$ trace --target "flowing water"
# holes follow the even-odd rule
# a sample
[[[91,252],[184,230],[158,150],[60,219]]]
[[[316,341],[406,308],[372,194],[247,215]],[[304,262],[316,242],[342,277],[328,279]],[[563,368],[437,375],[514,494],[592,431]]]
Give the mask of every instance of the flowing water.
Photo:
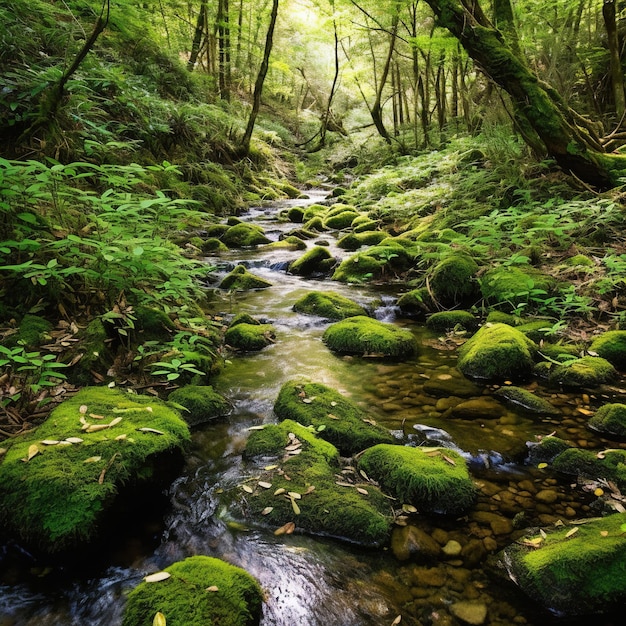
[[[271,289],[232,294],[218,293],[214,310],[226,318],[241,311],[275,324],[277,342],[259,353],[233,356],[212,384],[233,403],[233,412],[226,421],[208,424],[194,432],[192,448],[182,472],[168,491],[165,518],[159,501],[121,536],[111,540],[95,558],[64,565],[42,563],[12,543],[0,548],[0,626],[71,625],[113,626],[121,622],[125,594],[146,575],[193,554],[215,555],[244,568],[257,577],[266,592],[262,626],[376,626],[390,624],[401,614],[401,624],[454,626],[463,622],[454,616],[458,604],[468,601],[487,609],[486,625],[586,624],[590,620],[564,620],[541,609],[496,574],[488,562],[499,549],[522,536],[525,528],[594,515],[595,498],[582,487],[526,464],[528,443],[552,432],[589,449],[609,445],[585,428],[586,412],[613,397],[624,397],[619,387],[603,390],[596,395],[560,393],[534,385],[532,390],[550,400],[561,412],[557,417],[531,418],[506,408],[491,397],[492,387],[478,388],[470,397],[484,404],[481,419],[449,418],[450,410],[466,399],[432,396],[423,387],[433,380],[461,393],[464,379],[455,368],[455,339],[434,337],[413,321],[399,318],[395,305],[397,285],[351,286],[287,275],[286,266],[302,252],[250,250],[229,252],[207,260],[215,283],[239,262],[273,283]],[[480,491],[478,502],[467,516],[451,520],[422,516],[409,520],[441,544],[462,546],[432,562],[398,559],[391,549],[366,550],[337,541],[296,535],[275,537],[270,529],[247,527],[232,520],[221,498],[256,471],[241,459],[249,427],[274,421],[272,407],[282,384],[296,376],[323,383],[351,397],[403,441],[451,447],[464,454]],[[377,318],[411,329],[421,342],[419,355],[402,363],[334,356],[320,341],[327,322],[292,312],[293,302],[310,290],[336,290],[364,305]],[[294,226],[276,219],[289,202],[249,211],[244,218],[263,226],[274,240]],[[332,237],[324,235],[334,256],[343,256]],[[613,624],[610,616],[595,617],[596,626]]]

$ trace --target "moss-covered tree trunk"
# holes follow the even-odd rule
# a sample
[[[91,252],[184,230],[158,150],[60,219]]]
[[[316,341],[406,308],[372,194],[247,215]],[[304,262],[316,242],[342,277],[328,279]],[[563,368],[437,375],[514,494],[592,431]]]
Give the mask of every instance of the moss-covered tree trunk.
[[[616,185],[620,176],[626,174],[626,157],[614,154],[606,154],[592,124],[578,115],[568,107],[553,88],[538,79],[522,57],[506,41],[502,33],[491,25],[480,8],[477,0],[426,0],[439,20],[440,25],[446,28],[457,37],[470,56],[492,80],[506,90],[518,111],[523,115],[545,145],[547,151],[563,169],[591,185],[601,188],[609,188]]]

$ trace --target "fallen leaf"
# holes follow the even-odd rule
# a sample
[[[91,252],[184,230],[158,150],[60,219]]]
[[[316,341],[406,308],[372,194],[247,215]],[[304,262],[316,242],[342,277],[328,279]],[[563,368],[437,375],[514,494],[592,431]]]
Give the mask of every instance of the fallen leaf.
[[[600,535],[603,537],[607,537],[609,534],[609,532],[605,530],[601,531],[600,530]]]
[[[543,469],[549,466],[548,465],[548,464],[544,462],[543,463],[539,463],[537,466],[538,469]]]
[[[98,419],[99,420],[104,419],[105,416],[91,413],[90,412],[89,417],[90,417],[94,419]]]
[[[218,586],[214,585],[210,585],[212,586],[207,587],[205,591],[210,592],[215,592],[219,591],[219,590]]]
[[[330,405],[333,407],[337,406],[337,402],[335,401],[331,401]]]
[[[109,428],[109,424],[92,424],[83,429],[88,433],[98,432],[99,431],[104,430]]]
[[[253,493],[253,488],[248,485],[243,485],[241,486],[244,491],[248,493]]]
[[[566,533],[565,538],[568,538],[572,536],[578,532],[579,531],[579,527],[574,527]]]
[[[287,495],[291,498],[297,499],[301,499],[301,494],[297,492],[289,491]]]
[[[110,428],[118,424],[122,421],[123,418],[121,417],[115,417],[108,425],[109,429]]]
[[[313,400],[312,398],[303,398],[302,401],[303,403],[310,404],[314,401]]]
[[[338,417],[333,414],[329,413],[328,415],[327,413],[327,417],[334,420],[339,420],[339,417]]]
[[[266,471],[271,471],[278,468],[280,466],[276,465],[267,465],[269,466],[265,466],[264,469]]]
[[[94,456],[84,459],[83,463],[94,463],[98,462],[103,458],[100,456]]]
[[[157,612],[153,620],[153,625],[151,626],[167,626],[166,621],[165,615],[161,612]]]
[[[313,492],[317,488],[313,485],[310,485],[306,490],[304,493],[304,495],[307,495]]]
[[[599,487],[595,489],[593,493],[595,497],[601,497],[603,494],[604,496],[604,490],[601,488]]]
[[[260,430],[262,430],[266,427],[263,425],[259,425],[255,426],[252,426],[248,428],[249,431]]]
[[[292,507],[294,514],[299,515],[300,515],[301,511],[299,507],[294,498],[290,498]]]
[[[361,469],[362,470],[359,470],[360,475],[367,481],[369,482],[369,478],[365,471]]]
[[[28,449],[27,457],[23,460],[28,461],[29,461],[40,452],[39,447],[35,444],[31,444]]]
[[[358,487],[356,489],[358,493],[362,494],[363,495],[369,495],[369,493],[366,489]]]
[[[261,487],[265,489],[268,489],[272,487],[272,484],[267,482],[261,481],[259,481],[258,484]]]
[[[79,408],[79,412],[82,414],[86,414],[88,409],[87,405],[81,405]]]
[[[402,510],[406,513],[417,513],[418,509],[414,506],[410,504],[403,504],[402,506]]]
[[[262,516],[263,515],[267,515],[272,512],[274,507],[268,507],[270,506],[266,507],[261,511]]]
[[[165,580],[171,577],[170,573],[162,571],[144,577],[144,581],[149,583],[158,582]]]
[[[83,442],[84,441],[82,438],[76,437],[69,437],[65,439],[65,441],[71,444],[78,444]]]
[[[57,445],[61,442],[57,440],[44,440],[40,442],[43,445]]]
[[[442,457],[444,461],[453,466],[456,466],[456,462],[450,457],[446,455],[442,454]]]
[[[125,433],[123,434],[121,434],[115,437],[115,440],[119,441],[127,439],[127,434]]]
[[[143,428],[139,428],[138,430],[142,432],[158,434],[158,435],[162,435],[166,434],[162,431],[151,428],[145,427]]]
[[[295,529],[295,524],[292,522],[287,522],[286,524],[279,528],[274,531],[274,534],[277,536],[288,534],[288,535],[293,533]]]
[[[274,493],[274,496],[282,495],[282,494],[286,493],[286,489],[282,488],[278,488]]]
[[[401,623],[402,617],[403,616],[399,615],[392,621],[391,626],[396,626]]]

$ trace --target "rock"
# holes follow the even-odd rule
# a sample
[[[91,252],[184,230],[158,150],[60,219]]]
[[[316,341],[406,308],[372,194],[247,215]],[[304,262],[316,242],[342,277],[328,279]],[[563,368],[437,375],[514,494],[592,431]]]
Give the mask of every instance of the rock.
[[[391,540],[391,548],[394,555],[398,560],[403,561],[411,559],[421,563],[435,560],[439,554],[440,550],[440,546],[429,534],[417,527],[408,524],[407,526],[394,529]]]
[[[610,403],[602,406],[588,422],[588,426],[593,430],[613,436],[622,437],[626,437],[626,404],[614,403]]]
[[[187,626],[205,626],[209,624],[219,624],[225,626],[252,626],[259,623],[263,604],[263,592],[258,582],[246,571],[216,558],[204,556],[193,556],[167,567],[164,572],[170,576],[157,582],[144,581],[128,594],[121,626],[136,626],[140,624],[157,624],[155,617],[158,611],[165,616],[168,624],[183,624]],[[217,590],[209,591],[213,586]]]
[[[560,412],[548,401],[523,388],[512,386],[504,386],[494,392],[494,395],[503,399],[506,403],[515,407],[520,408],[529,413],[545,415],[555,415]]]
[[[120,491],[133,485],[144,489],[152,483],[169,481],[182,460],[182,452],[190,438],[188,426],[175,410],[155,397],[130,394],[104,387],[87,387],[55,408],[46,422],[35,429],[14,438],[0,465],[0,525],[5,533],[16,536],[26,544],[47,553],[55,553],[78,549],[88,542],[96,539],[103,530],[100,525],[115,505]]]
[[[418,289],[412,290],[402,295],[398,300],[397,304],[400,309],[405,315],[418,316],[422,316],[436,309],[436,305],[431,296],[426,286]]]
[[[342,320],[349,317],[362,316],[367,316],[365,309],[352,300],[335,292],[329,291],[312,291],[296,301],[293,307],[294,311],[305,314],[314,315],[333,320]]]
[[[486,396],[475,399],[467,400],[451,408],[444,416],[457,419],[497,419],[501,417],[506,413],[506,410],[496,399]]]
[[[251,273],[242,265],[238,265],[223,279],[219,286],[220,289],[235,290],[264,289],[272,286],[270,282]]]
[[[273,326],[268,324],[260,324],[238,323],[227,330],[224,338],[227,345],[237,350],[248,352],[261,350],[265,347],[274,343],[275,337],[275,330]]]
[[[270,241],[265,235],[262,228],[256,225],[242,222],[232,226],[223,234],[221,239],[224,244],[230,248],[238,248],[255,246],[270,243]]]
[[[346,259],[342,262],[333,275],[333,280],[350,283],[360,283],[372,279],[377,279],[389,274],[404,272],[412,267],[418,254],[418,250],[406,248],[395,240],[388,238],[378,245],[373,246]]]
[[[291,235],[290,237],[289,235],[275,242],[270,243],[263,247],[263,251],[268,249],[273,250],[277,249],[282,250],[288,250],[292,251],[305,250],[307,246],[305,242],[301,238]]]
[[[478,321],[470,311],[456,310],[454,311],[444,311],[432,314],[426,321],[426,327],[435,332],[444,332],[458,328],[471,332],[475,331],[478,326]]]
[[[330,350],[341,353],[385,357],[408,357],[414,355],[417,350],[417,341],[411,332],[400,328],[390,323],[381,322],[365,316],[355,316],[340,321],[330,326],[323,335],[323,340]]]
[[[461,253],[452,253],[434,266],[428,275],[428,282],[433,298],[446,307],[452,307],[474,297],[478,291],[478,284],[475,279],[478,268],[477,263],[468,255]]]
[[[470,568],[476,568],[485,558],[487,553],[483,541],[476,539],[470,539],[463,548],[461,554],[465,567]]]
[[[559,495],[555,490],[549,489],[544,489],[535,494],[535,499],[539,502],[546,504],[551,504],[555,502],[559,499]]]
[[[552,368],[549,377],[549,382],[554,385],[560,385],[564,387],[586,388],[599,386],[615,379],[617,375],[616,371],[609,361],[600,357],[584,356],[584,357],[567,361]]]
[[[179,405],[183,408],[182,415],[186,422],[191,426],[195,426],[215,419],[226,415],[233,409],[225,398],[213,390],[211,386],[186,385],[175,390],[168,397],[168,401]]]
[[[439,398],[443,398],[453,396],[460,398],[468,398],[480,395],[481,391],[479,387],[472,382],[464,378],[460,378],[454,377],[449,380],[431,379],[424,383],[423,390],[429,395]]]
[[[359,216],[358,212],[345,208],[347,209],[333,215],[329,213],[329,217],[326,218],[323,223],[326,229],[338,230],[342,230],[351,226],[353,220]]]
[[[313,427],[321,437],[336,446],[343,455],[350,456],[378,443],[392,443],[394,439],[388,430],[378,425],[369,418],[368,414],[347,398],[338,392],[322,384],[299,381],[289,381],[282,386],[273,410],[281,420],[290,419],[298,422],[306,427]]]
[[[570,475],[580,476],[594,480],[602,478],[615,482],[620,490],[624,490],[626,486],[626,451],[613,449],[602,452],[592,451],[573,448],[568,448],[555,457],[551,466],[557,471]]]
[[[544,274],[530,267],[524,269],[513,266],[500,266],[487,271],[481,278],[481,291],[484,298],[493,304],[508,302],[513,307],[520,303],[528,301],[529,294],[531,289],[541,289],[548,293],[553,290],[556,285],[556,280],[552,277]]]
[[[415,568],[414,573],[416,580],[420,587],[442,587],[446,584],[447,580],[446,572],[443,568],[435,567],[430,568]]]
[[[560,454],[565,450],[569,449],[571,445],[562,439],[552,436],[542,437],[539,443],[531,442],[528,443],[529,453],[529,463],[535,465],[542,463],[550,463]]]
[[[366,472],[370,479],[376,480],[385,491],[397,498],[400,502],[414,505],[421,512],[434,512],[444,514],[457,514],[465,511],[473,505],[475,498],[475,489],[463,457],[451,450],[438,448],[414,448],[397,445],[380,444],[366,450],[359,458],[358,467]]]
[[[298,259],[294,261],[289,265],[288,272],[292,274],[303,276],[321,275],[328,274],[335,263],[335,261],[328,249],[320,246],[315,246],[306,252]]]
[[[604,333],[595,339],[591,344],[590,351],[607,360],[618,369],[622,370],[626,370],[626,331],[622,330],[610,331]]]
[[[622,607],[626,599],[626,578],[623,574],[626,560],[626,543],[623,536],[623,528],[626,521],[626,514],[620,513],[597,519],[576,526],[568,525],[555,529],[546,529],[543,534],[536,533],[508,546],[501,554],[499,560],[511,579],[530,597],[543,603],[548,609],[567,615],[590,615],[607,612]]]
[[[448,557],[456,557],[460,555],[462,550],[462,547],[460,543],[454,540],[449,540],[442,548],[443,553]]]
[[[529,376],[533,366],[533,356],[535,352],[535,344],[517,330],[505,324],[495,324],[490,326],[484,326],[459,349],[458,367],[467,377],[490,380],[494,379],[523,378]]]
[[[481,602],[475,601],[463,601],[454,603],[450,607],[451,613],[458,619],[467,624],[474,626],[479,626],[485,623],[488,611],[487,605]]]

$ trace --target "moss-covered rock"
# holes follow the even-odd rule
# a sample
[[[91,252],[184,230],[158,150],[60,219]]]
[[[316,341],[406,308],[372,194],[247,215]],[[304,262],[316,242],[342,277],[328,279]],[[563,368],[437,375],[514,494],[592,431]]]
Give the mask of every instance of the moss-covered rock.
[[[302,250],[306,249],[306,243],[302,239],[295,236],[288,236],[284,238],[266,245],[263,249],[270,249],[289,250],[293,251]]]
[[[165,341],[171,339],[172,333],[176,330],[176,326],[170,318],[163,310],[140,306],[135,311],[135,329],[140,335],[142,341],[152,340]]]
[[[303,230],[309,232],[316,233],[325,232],[327,229],[324,222],[321,217],[314,217],[303,224]]]
[[[508,378],[526,378],[532,370],[535,345],[524,335],[515,329],[505,324],[494,324],[483,327],[459,349],[458,367],[467,377],[490,380]]]
[[[626,404],[616,403],[609,403],[600,407],[594,416],[592,416],[588,422],[588,426],[592,429],[610,436],[626,437]]]
[[[508,404],[516,408],[520,408],[529,413],[544,415],[555,415],[560,412],[547,400],[539,396],[528,390],[514,386],[504,386],[494,392],[494,395],[502,399]]]
[[[101,318],[95,318],[78,334],[79,342],[68,353],[68,360],[75,363],[66,370],[69,381],[78,385],[85,386],[93,383],[93,372],[105,376],[113,362],[114,356],[109,343],[107,331]]]
[[[376,279],[405,272],[412,267],[418,254],[418,249],[413,246],[404,247],[397,241],[388,238],[379,244],[343,260],[333,275],[333,280],[350,283],[360,283],[373,278]]]
[[[272,286],[270,282],[251,273],[242,265],[238,265],[223,279],[219,286],[221,289],[234,290],[264,289]]]
[[[626,543],[623,530],[626,523],[626,514],[621,513],[590,521],[573,527],[569,526],[538,532],[512,544],[506,548],[500,560],[514,582],[520,586],[530,598],[540,600],[547,608],[566,615],[595,614],[621,607],[626,600]]]
[[[534,342],[539,344],[546,336],[546,335],[554,325],[553,322],[545,320],[535,320],[533,321],[526,321],[516,326],[516,328]]]
[[[578,345],[557,343],[553,344],[544,342],[538,350],[540,356],[548,359],[552,361],[564,362],[572,359],[572,357],[576,357],[582,352],[582,346]]]
[[[245,323],[247,324],[258,325],[262,323],[248,313],[242,312],[235,315],[231,321],[229,325],[231,328],[239,324]]]
[[[289,265],[288,272],[292,274],[303,276],[319,275],[328,274],[334,265],[335,261],[328,249],[320,246],[315,246],[306,252],[298,259],[294,261]]]
[[[615,379],[617,375],[616,371],[609,361],[599,357],[585,356],[581,358],[568,360],[559,365],[554,365],[551,369],[549,377],[549,382],[554,385],[560,385],[564,387],[573,387],[577,388],[588,387],[592,388],[611,381]]]
[[[242,222],[231,226],[222,236],[222,242],[230,248],[241,248],[262,245],[271,242],[265,235],[262,228],[256,225]]]
[[[604,333],[593,341],[590,347],[590,351],[607,360],[617,368],[621,370],[626,370],[626,331],[619,330],[617,331],[609,331]]]
[[[431,512],[443,514],[460,514],[472,506],[475,499],[475,489],[464,460],[459,454],[451,450],[439,448],[415,448],[396,445],[380,444],[365,451],[359,458],[359,468],[366,472],[367,476],[380,484],[382,489],[403,503],[412,504],[421,512]]]
[[[554,289],[556,282],[554,278],[531,268],[522,268],[514,266],[501,267],[491,269],[486,272],[480,281],[482,295],[489,303],[495,306],[514,307],[520,303],[528,301],[531,290],[539,289],[547,293]]]
[[[51,339],[49,334],[53,327],[49,321],[36,315],[26,314],[22,319],[16,332],[8,336],[4,342],[6,346],[11,347],[19,345],[32,348],[37,347]]]
[[[478,284],[475,280],[475,276],[478,270],[478,265],[472,258],[464,254],[452,254],[435,265],[429,273],[428,279],[433,298],[445,306],[454,306],[473,298],[478,292]]]
[[[553,469],[562,473],[594,480],[603,479],[613,481],[621,491],[626,487],[626,451],[614,449],[604,451],[600,454],[596,451],[584,450],[576,448],[569,448],[556,456],[552,463]]]
[[[331,325],[324,333],[323,340],[330,350],[344,354],[350,354],[401,358],[411,356],[417,352],[417,341],[411,332],[397,327],[392,324],[383,322],[364,316],[355,316],[343,320]]]
[[[313,204],[306,208],[303,215],[303,221],[308,221],[318,216],[325,215],[329,211],[329,207],[323,205],[317,204]]]
[[[203,253],[207,254],[224,252],[228,251],[229,247],[219,239],[215,237],[210,237],[203,240],[200,248]]]
[[[351,225],[354,233],[356,234],[377,232],[384,236],[381,241],[389,235],[386,232],[377,230],[380,223],[365,216],[361,215],[354,220]]]
[[[295,223],[303,223],[304,219],[304,215],[305,209],[301,207],[291,207],[287,212],[287,218],[290,222]]]
[[[349,233],[338,240],[337,244],[339,248],[352,251],[357,250],[363,246],[372,246],[377,245],[388,236],[387,234],[382,231],[366,231],[359,233]]]
[[[187,385],[174,390],[168,397],[168,402],[178,405],[182,408],[182,415],[186,422],[191,426],[195,426],[215,419],[227,415],[231,410],[231,406],[225,398],[213,390],[212,386],[198,385]]]
[[[267,425],[263,430],[253,432],[248,440],[245,457],[262,456],[265,464],[268,457],[280,457],[279,465],[261,474],[259,483],[247,485],[254,490],[245,496],[247,513],[259,522],[279,527],[293,521],[297,530],[317,535],[329,536],[368,546],[380,546],[388,541],[391,526],[389,502],[377,487],[369,483],[363,484],[360,478],[354,484],[343,481],[343,485],[338,485],[336,475],[340,470],[338,450],[331,444],[317,437],[313,428],[309,429],[291,420],[286,420],[277,425]]]
[[[344,210],[333,215],[330,215],[323,221],[325,228],[335,230],[342,230],[351,226],[353,220],[359,215],[356,211]]]
[[[426,327],[435,332],[444,332],[458,328],[471,332],[475,331],[478,326],[478,321],[470,311],[456,310],[454,311],[443,311],[432,314],[426,321]]]
[[[524,322],[520,317],[497,310],[493,310],[489,312],[485,321],[490,324],[503,323],[515,327],[516,327]]]
[[[336,446],[343,455],[349,456],[378,443],[391,443],[393,438],[388,430],[378,425],[359,407],[336,391],[322,384],[297,381],[288,381],[281,389],[273,410],[281,420],[293,420],[307,427],[313,427],[321,437]]]
[[[422,287],[410,291],[402,295],[398,300],[397,305],[404,314],[408,315],[421,317],[431,312],[436,309],[436,305],[426,287]]]
[[[367,315],[365,309],[355,302],[340,294],[331,291],[327,292],[313,291],[298,299],[293,306],[294,311],[310,315],[315,315],[332,320],[341,320],[350,317]]]
[[[204,556],[193,556],[168,567],[163,571],[170,575],[166,579],[155,582],[144,581],[128,594],[122,626],[151,626],[156,623],[155,614],[162,613],[168,626],[254,626],[260,622],[263,599],[263,593],[257,581],[246,571],[216,558]]]
[[[227,345],[234,349],[247,352],[260,350],[275,342],[275,330],[273,326],[269,324],[260,324],[238,323],[227,330],[225,334],[225,341]]]
[[[536,466],[540,463],[552,463],[556,457],[566,450],[573,447],[563,439],[553,436],[547,436],[536,442],[532,442],[528,444],[529,450],[529,463]]]
[[[4,529],[28,544],[49,553],[67,551],[96,538],[101,529],[100,525],[114,503],[122,487],[137,486],[157,477],[166,467],[168,458],[177,458],[189,439],[189,428],[175,410],[153,397],[134,395],[107,388],[92,387],[84,389],[55,408],[47,421],[34,430],[12,439],[0,466],[0,523]]]

